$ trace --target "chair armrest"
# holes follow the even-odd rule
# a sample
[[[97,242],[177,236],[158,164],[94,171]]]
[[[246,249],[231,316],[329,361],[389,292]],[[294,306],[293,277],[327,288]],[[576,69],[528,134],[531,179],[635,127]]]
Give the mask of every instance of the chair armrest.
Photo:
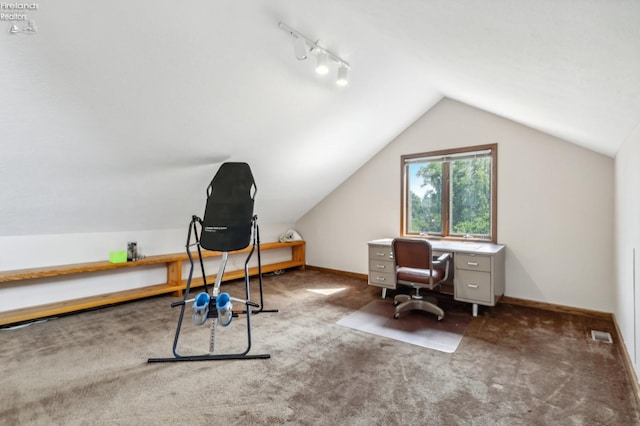
[[[451,254],[449,253],[445,253],[441,255],[437,258],[437,260],[432,261],[433,265],[440,265],[447,261],[451,258]]]
[[[449,253],[444,253],[437,258],[437,260],[431,262],[434,267],[442,267],[443,264],[444,266],[445,274],[442,280],[440,281],[445,281],[448,279],[450,262],[449,261],[452,257],[453,256]]]

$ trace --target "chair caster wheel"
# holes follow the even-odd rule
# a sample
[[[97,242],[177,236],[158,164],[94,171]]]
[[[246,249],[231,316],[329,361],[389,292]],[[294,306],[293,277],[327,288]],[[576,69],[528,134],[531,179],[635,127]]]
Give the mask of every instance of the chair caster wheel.
[[[393,306],[397,306],[401,303],[399,301],[395,301],[394,299]]]
[[[395,313],[393,316],[394,319],[398,319],[400,315],[398,314],[400,313]]]

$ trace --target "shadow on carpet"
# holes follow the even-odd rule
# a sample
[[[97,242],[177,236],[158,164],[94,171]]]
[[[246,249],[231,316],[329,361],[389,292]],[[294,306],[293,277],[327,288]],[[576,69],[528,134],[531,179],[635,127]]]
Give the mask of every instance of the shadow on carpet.
[[[392,300],[375,300],[359,310],[338,321],[337,324],[343,326],[368,333],[393,339],[427,348],[449,353],[455,352],[472,318],[469,314],[457,312],[448,313],[445,308],[445,317],[439,322],[434,314],[420,311],[408,311],[401,314],[399,319],[393,319],[394,308]]]

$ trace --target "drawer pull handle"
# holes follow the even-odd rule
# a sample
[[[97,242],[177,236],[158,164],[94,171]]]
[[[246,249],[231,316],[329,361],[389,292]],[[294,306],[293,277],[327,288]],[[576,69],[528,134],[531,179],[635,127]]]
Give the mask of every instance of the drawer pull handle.
[[[467,284],[467,287],[472,288],[477,288],[480,287],[476,284]]]
[[[379,256],[383,256],[386,254],[383,252],[376,252],[376,255]]]
[[[477,262],[467,262],[467,265],[472,266],[477,266],[480,264]]]
[[[383,265],[377,264],[376,266],[378,267],[376,268],[385,269],[385,265]]]
[[[377,277],[377,280],[380,281],[385,281],[385,278],[383,277]]]

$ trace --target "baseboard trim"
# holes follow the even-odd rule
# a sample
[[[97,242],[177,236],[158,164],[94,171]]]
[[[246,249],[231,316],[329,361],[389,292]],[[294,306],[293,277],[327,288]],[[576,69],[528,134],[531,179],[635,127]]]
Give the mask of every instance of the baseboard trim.
[[[612,320],[612,313],[591,310],[580,308],[535,301],[504,296],[500,299],[500,302],[507,304],[522,306],[563,313],[598,318],[608,320]]]
[[[632,362],[623,340],[622,335],[617,322],[616,318],[614,314],[612,314],[613,321],[617,338],[618,347],[622,356],[624,365],[628,376],[631,382],[635,399],[639,408],[640,406],[640,383],[638,382],[638,378],[634,370]]]
[[[309,265],[305,265],[307,270],[314,270],[324,272],[331,273],[352,278],[361,279],[368,282],[368,274],[363,274],[350,272],[339,270],[321,267]]]

